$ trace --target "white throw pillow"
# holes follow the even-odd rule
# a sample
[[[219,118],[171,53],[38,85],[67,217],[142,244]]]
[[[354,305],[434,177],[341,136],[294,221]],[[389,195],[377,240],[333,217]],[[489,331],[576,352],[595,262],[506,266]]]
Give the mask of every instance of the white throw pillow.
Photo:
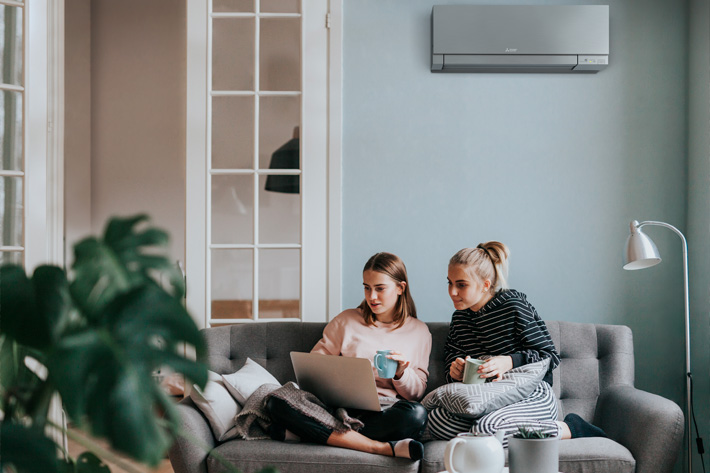
[[[235,437],[237,433],[235,427],[234,419],[241,409],[239,405],[230,394],[226,388],[224,382],[219,374],[209,370],[208,375],[208,380],[204,390],[200,390],[198,386],[194,384],[189,396],[206,417],[216,439],[221,442]]]
[[[227,389],[234,398],[243,406],[251,394],[264,384],[272,384],[281,385],[275,377],[271,375],[268,371],[256,362],[247,357],[245,365],[235,373],[221,376]]]

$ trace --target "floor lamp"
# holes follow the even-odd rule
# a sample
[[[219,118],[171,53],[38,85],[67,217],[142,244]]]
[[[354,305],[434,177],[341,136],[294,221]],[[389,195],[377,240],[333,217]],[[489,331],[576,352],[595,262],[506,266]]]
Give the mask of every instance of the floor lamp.
[[[654,243],[640,228],[646,225],[665,227],[675,232],[682,239],[683,257],[684,283],[685,344],[686,350],[686,422],[687,434],[686,441],[688,473],[692,473],[691,416],[692,418],[691,389],[690,345],[689,308],[687,242],[683,234],[675,227],[667,223],[655,221],[647,221],[639,222],[635,220],[630,223],[630,234],[627,239],[623,269],[630,270],[645,269],[661,262],[659,251]]]

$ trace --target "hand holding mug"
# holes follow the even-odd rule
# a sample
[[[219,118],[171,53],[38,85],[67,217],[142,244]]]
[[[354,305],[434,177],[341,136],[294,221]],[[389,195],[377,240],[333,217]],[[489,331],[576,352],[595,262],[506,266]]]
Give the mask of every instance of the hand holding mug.
[[[465,364],[465,359],[458,357],[451,364],[449,373],[452,379],[456,381],[462,381],[464,372]]]
[[[410,361],[407,360],[402,353],[398,351],[392,350],[388,356],[388,358],[396,361],[398,365],[397,366],[396,372],[393,379],[400,379],[406,369],[410,365]]]
[[[512,356],[500,355],[502,356],[497,356],[487,359],[478,369],[478,373],[484,378],[493,378],[492,381],[497,381],[501,379],[500,377],[506,372],[510,371],[513,367]]]
[[[385,379],[393,378],[396,379],[400,379],[406,369],[411,363],[403,357],[405,356],[401,352],[393,350],[378,350],[373,361],[379,377]]]

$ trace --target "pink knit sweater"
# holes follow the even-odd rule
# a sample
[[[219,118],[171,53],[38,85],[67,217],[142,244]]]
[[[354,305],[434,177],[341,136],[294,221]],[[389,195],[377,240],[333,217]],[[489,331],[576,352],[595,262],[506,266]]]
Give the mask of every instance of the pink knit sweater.
[[[378,378],[373,364],[373,370],[379,395],[385,397],[395,397],[418,401],[422,398],[425,392],[428,374],[428,365],[432,342],[432,338],[426,324],[415,318],[408,318],[402,327],[396,329],[396,324],[375,322],[375,326],[365,324],[364,319],[359,309],[348,309],[339,314],[325,327],[322,338],[310,352],[370,359],[371,364],[377,350],[389,349],[401,352],[410,363],[399,380]]]

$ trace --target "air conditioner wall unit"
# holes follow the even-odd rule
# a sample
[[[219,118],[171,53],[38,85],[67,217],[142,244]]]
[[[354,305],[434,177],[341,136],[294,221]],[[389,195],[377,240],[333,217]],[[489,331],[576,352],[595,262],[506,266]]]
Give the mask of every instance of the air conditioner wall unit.
[[[431,29],[432,51],[431,72],[548,72],[595,73],[607,67],[609,56],[609,5],[437,5],[432,8]]]

